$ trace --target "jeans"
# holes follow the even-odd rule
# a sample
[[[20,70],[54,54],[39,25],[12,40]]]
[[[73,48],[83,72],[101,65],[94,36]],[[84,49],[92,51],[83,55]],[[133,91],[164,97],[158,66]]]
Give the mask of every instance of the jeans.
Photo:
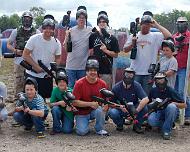
[[[175,104],[171,103],[163,110],[162,110],[155,112],[151,113],[148,118],[148,122],[150,126],[155,127],[160,127],[162,130],[162,132],[171,133],[173,122],[176,120],[177,116],[177,109],[178,109]]]
[[[92,111],[91,112],[90,114],[86,115],[77,115],[75,116],[76,120],[76,132],[77,134],[82,136],[87,134],[89,131],[89,120],[91,120],[95,119],[96,121],[96,123],[94,127],[96,131],[97,132],[104,129],[105,121],[105,114],[102,108],[102,107],[99,106],[98,108]]]
[[[8,117],[8,112],[6,108],[5,107],[1,109],[0,107],[0,121],[5,121]]]
[[[181,68],[183,69],[178,69],[177,74],[175,86],[176,91],[180,94],[180,96],[184,98],[184,99],[187,97],[184,97],[184,89],[185,85],[186,73],[186,68]],[[186,100],[187,107],[185,111],[185,117],[188,118],[186,117],[190,118],[190,101],[188,97]]]
[[[124,118],[127,117],[128,113],[124,113],[121,109],[111,108],[110,108],[108,112],[108,115],[118,127],[123,127],[124,122]],[[138,121],[137,125],[140,126],[141,126],[145,119],[144,120],[144,115],[145,115],[147,111],[147,107],[145,106],[137,115],[136,120],[138,120]]]
[[[15,112],[13,115],[14,120],[17,122],[18,122],[28,128],[32,128],[33,124],[35,126],[36,132],[41,132],[45,130],[44,121],[48,114],[48,111],[44,111],[44,117],[40,117],[31,115],[27,113],[25,113],[22,111],[18,112]]]
[[[53,119],[53,131],[58,132],[71,133],[73,131],[74,121],[74,120],[69,119],[64,113],[62,109],[58,106],[54,106],[51,111]]]
[[[152,87],[152,83],[150,83],[151,77],[150,75],[135,75],[135,81],[139,82],[146,93],[148,95]]]
[[[72,88],[74,87],[75,81],[76,81],[81,78],[85,76],[86,75],[86,71],[84,70],[72,70],[66,69],[66,70],[68,77],[68,86]]]

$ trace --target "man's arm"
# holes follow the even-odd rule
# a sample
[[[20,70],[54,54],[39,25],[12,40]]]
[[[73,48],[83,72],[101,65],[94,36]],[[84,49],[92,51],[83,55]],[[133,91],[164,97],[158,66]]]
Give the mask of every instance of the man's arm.
[[[165,39],[169,37],[172,37],[171,33],[164,27],[159,24],[154,20],[153,21],[152,25],[158,29],[159,29],[159,31],[163,34]]]
[[[149,101],[148,97],[144,97],[146,98],[143,98],[136,109],[139,113],[142,109],[143,109],[146,104],[147,106],[147,104]]]
[[[61,60],[61,58],[60,60],[61,55],[56,55],[55,57],[55,61],[57,65],[59,65]]]
[[[90,107],[94,109],[97,109],[99,105],[98,102],[88,102],[79,100],[75,100],[72,102],[75,107]]]
[[[43,70],[35,61],[34,61],[30,55],[31,54],[31,50],[30,50],[26,48],[25,48],[23,52],[23,55],[22,55],[25,61],[26,61],[32,66],[35,71],[39,73],[44,71]]]

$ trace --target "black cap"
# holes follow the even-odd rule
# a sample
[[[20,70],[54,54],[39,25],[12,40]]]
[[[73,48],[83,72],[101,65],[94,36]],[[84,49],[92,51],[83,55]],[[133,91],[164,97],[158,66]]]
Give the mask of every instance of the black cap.
[[[24,86],[28,84],[33,84],[37,92],[38,88],[38,84],[36,80],[37,79],[31,78],[33,77],[28,77],[25,81],[25,82]]]

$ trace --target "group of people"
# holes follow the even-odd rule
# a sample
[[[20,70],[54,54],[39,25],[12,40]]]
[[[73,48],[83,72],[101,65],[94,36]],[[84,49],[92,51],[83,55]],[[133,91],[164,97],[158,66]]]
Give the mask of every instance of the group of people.
[[[113,58],[117,57],[120,51],[117,39],[109,31],[109,21],[107,12],[99,11],[97,19],[97,28],[92,28],[87,25],[87,10],[85,6],[78,6],[76,14],[77,25],[66,31],[64,46],[67,53],[66,65],[65,68],[58,66],[55,77],[56,87],[53,88],[53,79],[39,64],[39,59],[46,67],[50,68],[50,63],[54,61],[59,65],[61,52],[61,43],[54,37],[55,23],[54,17],[50,15],[46,16],[42,24],[42,33],[32,27],[32,15],[28,12],[23,14],[21,28],[14,30],[11,35],[8,42],[7,47],[16,54],[16,64],[14,68],[15,78],[15,94],[19,93],[19,97],[13,115],[14,120],[18,123],[25,126],[25,130],[31,130],[34,124],[38,138],[44,137],[44,121],[48,115],[49,107],[51,110],[53,121],[53,127],[50,133],[52,135],[58,134],[63,132],[68,134],[73,132],[74,127],[77,134],[82,136],[89,133],[89,122],[94,119],[96,120],[94,128],[98,135],[109,135],[105,128],[105,117],[107,116],[111,118],[116,126],[116,130],[123,131],[125,120],[130,114],[130,110],[126,103],[134,106],[133,115],[131,116],[134,120],[133,131],[137,133],[144,133],[142,125],[146,119],[150,126],[160,128],[164,139],[170,139],[173,125],[178,115],[178,109],[186,108],[187,106],[185,102],[183,89],[185,85],[181,79],[185,77],[185,73],[187,66],[187,58],[190,34],[186,18],[182,17],[178,19],[177,24],[178,32],[173,37],[169,31],[154,20],[151,12],[147,11],[144,13],[140,23],[140,30],[136,37],[130,36],[124,46],[124,52],[130,52],[133,47],[137,44],[137,53],[135,59],[132,59],[130,67],[125,69],[123,73],[123,79],[112,87],[112,70]],[[163,101],[169,97],[170,101],[164,108],[150,114],[147,105],[155,100]],[[102,88],[111,90],[114,95],[107,104],[96,101],[91,97],[95,96],[107,100],[100,91]],[[163,52],[163,56],[158,62],[160,65],[160,71],[154,75],[148,72],[151,66],[157,64],[157,57],[160,47]],[[19,65],[23,60],[32,66],[32,70],[25,70]],[[176,44],[178,49],[176,59],[174,56],[175,48]],[[151,32],[151,27],[157,28],[159,32]],[[179,93],[173,88],[178,85]],[[50,103],[46,103],[46,98],[50,98]],[[72,99],[66,95],[70,94],[73,95]],[[11,44],[15,42],[14,48]],[[189,119],[187,110],[187,120]]]

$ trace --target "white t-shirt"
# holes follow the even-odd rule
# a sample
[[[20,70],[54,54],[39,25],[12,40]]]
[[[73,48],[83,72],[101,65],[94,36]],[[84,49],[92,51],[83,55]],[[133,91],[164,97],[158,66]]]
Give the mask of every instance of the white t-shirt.
[[[26,48],[31,51],[31,56],[33,60],[37,63],[38,63],[38,60],[41,60],[43,64],[50,68],[50,63],[54,61],[55,61],[55,56],[57,55],[61,55],[61,44],[59,40],[54,38],[55,37],[51,37],[51,40],[48,41],[43,38],[43,34],[41,32],[40,34],[36,34],[30,37],[30,38],[27,43],[25,47]],[[47,74],[45,72],[41,73],[38,73],[38,74],[28,70],[26,70],[26,74],[27,73],[35,77],[42,78]]]
[[[17,29],[14,29],[11,33],[10,38],[9,36],[9,41],[13,46],[13,43],[15,43],[17,35]],[[23,59],[23,57],[15,57],[14,59],[14,63],[18,65],[20,64],[20,63]],[[37,28],[36,30],[36,34],[37,34],[41,33]]]
[[[137,37],[138,37],[137,42],[137,52],[136,59],[132,60],[131,59],[131,63],[130,67],[134,69],[136,73],[136,75],[148,75],[151,73],[148,73],[148,69],[150,65],[150,64],[154,63],[154,64],[156,63],[158,50],[160,49],[162,41],[163,41],[164,37],[162,33],[158,32],[149,32],[148,34],[144,35],[141,34],[141,32],[138,32]],[[132,35],[131,35],[125,44],[124,47],[125,48],[130,45],[132,44]]]

